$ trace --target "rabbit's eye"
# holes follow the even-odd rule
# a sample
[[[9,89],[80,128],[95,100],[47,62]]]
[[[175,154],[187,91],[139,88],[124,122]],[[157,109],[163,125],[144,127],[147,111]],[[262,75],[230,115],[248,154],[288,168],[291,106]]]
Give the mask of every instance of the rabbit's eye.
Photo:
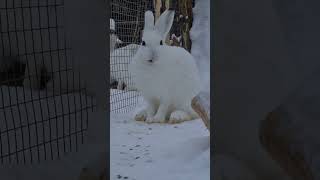
[[[145,41],[142,41],[142,46],[145,46],[146,45]]]
[[[161,39],[160,44],[161,45],[163,45],[163,41]]]

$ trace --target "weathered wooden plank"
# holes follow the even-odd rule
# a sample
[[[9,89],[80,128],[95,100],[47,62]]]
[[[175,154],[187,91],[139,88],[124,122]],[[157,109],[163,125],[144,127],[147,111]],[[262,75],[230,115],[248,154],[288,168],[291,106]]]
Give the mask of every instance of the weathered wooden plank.
[[[209,92],[201,92],[195,97],[194,97],[191,104],[193,109],[195,110],[203,121],[209,131],[210,131],[210,96]]]

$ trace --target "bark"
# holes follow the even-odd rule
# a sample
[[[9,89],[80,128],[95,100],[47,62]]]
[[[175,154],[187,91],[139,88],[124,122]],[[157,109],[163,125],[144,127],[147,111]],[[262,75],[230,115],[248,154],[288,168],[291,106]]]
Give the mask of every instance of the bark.
[[[164,0],[165,8],[165,9],[169,9],[173,7],[170,7],[171,5],[171,0]],[[171,43],[170,38],[171,40],[170,35],[170,31],[167,36],[165,42],[167,43],[165,44],[172,45],[172,41]]]
[[[156,21],[159,17],[161,13],[162,1],[163,0],[155,0],[155,19]]]
[[[189,51],[190,53],[191,49],[191,42],[190,35],[189,33],[192,26],[193,19],[192,10],[192,0],[178,0],[178,6],[180,14],[179,15],[180,21],[182,24],[181,28],[182,42],[182,47]],[[181,15],[183,16],[180,16]]]

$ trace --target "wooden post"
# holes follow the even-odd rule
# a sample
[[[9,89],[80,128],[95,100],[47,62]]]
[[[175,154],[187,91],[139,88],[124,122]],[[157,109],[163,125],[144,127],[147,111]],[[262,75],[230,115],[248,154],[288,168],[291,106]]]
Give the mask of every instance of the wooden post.
[[[194,97],[191,103],[192,107],[195,111],[200,117],[203,121],[208,130],[210,131],[210,96],[208,92],[201,92],[195,97]]]

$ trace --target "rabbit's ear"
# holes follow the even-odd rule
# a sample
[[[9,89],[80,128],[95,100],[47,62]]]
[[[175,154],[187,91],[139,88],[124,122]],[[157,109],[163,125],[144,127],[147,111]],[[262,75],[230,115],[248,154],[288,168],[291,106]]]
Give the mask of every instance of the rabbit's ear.
[[[169,32],[173,23],[175,12],[172,10],[167,10],[163,12],[155,24],[155,28],[161,35],[161,36],[165,38]]]
[[[148,30],[148,29],[150,30],[154,28],[154,16],[152,12],[153,11],[147,11],[146,10],[145,15],[144,30]]]

